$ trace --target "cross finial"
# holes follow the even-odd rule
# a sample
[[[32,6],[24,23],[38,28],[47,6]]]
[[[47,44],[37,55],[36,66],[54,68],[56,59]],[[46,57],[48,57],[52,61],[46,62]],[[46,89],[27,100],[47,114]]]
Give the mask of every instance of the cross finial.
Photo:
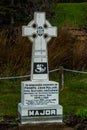
[[[43,12],[37,13],[39,12],[35,12],[34,15],[34,20],[33,20],[30,22],[29,23],[27,26],[23,26],[22,29],[22,36],[26,36],[33,42],[35,39],[40,38],[41,40],[41,38],[46,40],[47,43],[52,37],[56,37],[57,35],[57,28],[52,26],[51,25],[46,19],[45,17],[45,13]]]

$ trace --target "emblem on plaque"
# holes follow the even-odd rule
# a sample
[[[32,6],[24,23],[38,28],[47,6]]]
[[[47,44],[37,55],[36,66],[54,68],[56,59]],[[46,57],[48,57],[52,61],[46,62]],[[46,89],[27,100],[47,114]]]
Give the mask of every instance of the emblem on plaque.
[[[34,74],[46,74],[47,72],[47,63],[34,63]]]

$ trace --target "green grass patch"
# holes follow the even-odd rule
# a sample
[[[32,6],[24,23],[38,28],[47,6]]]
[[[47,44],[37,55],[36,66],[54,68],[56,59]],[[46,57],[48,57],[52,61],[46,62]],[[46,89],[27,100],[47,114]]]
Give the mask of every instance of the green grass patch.
[[[77,110],[76,115],[84,119],[87,118],[87,109],[83,109],[85,108],[81,109],[78,109],[78,112]]]
[[[55,16],[52,20],[51,18],[52,25],[53,24],[59,27],[64,26],[70,27],[68,26],[73,27],[71,26],[76,27],[80,27],[84,26],[85,21],[84,21],[87,16],[85,12],[87,8],[87,4],[86,2],[84,3],[59,3],[51,7],[51,11],[52,9],[54,13],[55,11]]]
[[[60,90],[60,95],[59,97],[60,103],[63,107],[63,115],[65,116],[73,113],[79,115],[81,115],[81,117],[84,117],[84,113],[86,113],[87,107],[87,75],[73,73],[67,72],[65,72],[64,75],[64,88],[61,92]],[[0,83],[0,117],[2,120],[2,117],[6,115],[13,116],[17,117],[18,115],[18,104],[21,100],[21,81],[28,80],[26,79],[16,79],[14,80],[1,80]],[[59,81],[59,77],[58,72],[54,73],[50,73],[50,80],[57,81],[57,82]]]
[[[20,96],[21,90],[20,84],[21,84],[20,80],[3,80],[1,81],[0,82],[0,117],[3,116],[8,115],[13,116],[17,116],[17,110],[18,102],[20,102],[20,98],[21,94]]]
[[[79,109],[80,111],[85,109],[86,111],[87,109],[87,74],[81,74],[68,72],[64,72],[64,89],[63,91],[60,91],[60,103],[63,107],[64,116],[74,113],[74,114],[78,114],[79,116]],[[55,80],[52,78],[54,77],[57,82],[59,81],[58,72],[56,73],[52,73],[50,76],[50,80]],[[82,114],[84,115],[83,111]],[[61,88],[59,89],[61,90]]]
[[[72,73],[68,72],[64,74],[65,76],[65,86],[69,87],[71,89],[85,89],[83,90],[87,89],[87,74],[86,74]]]

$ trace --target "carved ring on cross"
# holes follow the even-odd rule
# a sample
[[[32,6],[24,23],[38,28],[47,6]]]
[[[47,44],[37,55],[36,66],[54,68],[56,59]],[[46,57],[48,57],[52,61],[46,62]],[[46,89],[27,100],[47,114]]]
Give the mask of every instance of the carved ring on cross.
[[[29,41],[32,41],[33,42],[35,38],[40,37],[44,37],[42,38],[46,39],[47,42],[52,38],[50,37],[49,36],[47,33],[46,34],[44,30],[48,29],[48,28],[52,27],[50,23],[46,20],[45,24],[42,26],[38,26],[33,19],[28,25],[28,27],[33,27],[31,28],[36,29],[36,32],[33,33],[32,36],[27,37],[31,40]]]

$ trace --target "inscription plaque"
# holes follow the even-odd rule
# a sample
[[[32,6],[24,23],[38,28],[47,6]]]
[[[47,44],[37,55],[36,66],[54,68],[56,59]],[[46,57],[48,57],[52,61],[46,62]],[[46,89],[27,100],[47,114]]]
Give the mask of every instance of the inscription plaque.
[[[22,87],[24,97],[22,103],[23,101],[24,105],[27,105],[35,107],[36,106],[43,106],[41,107],[45,106],[56,105],[58,104],[58,84],[55,82],[50,82],[50,80],[47,84],[47,82],[42,82],[44,83],[40,82],[36,83],[36,82],[31,83],[27,82],[29,83],[24,82],[26,83],[23,82]]]

